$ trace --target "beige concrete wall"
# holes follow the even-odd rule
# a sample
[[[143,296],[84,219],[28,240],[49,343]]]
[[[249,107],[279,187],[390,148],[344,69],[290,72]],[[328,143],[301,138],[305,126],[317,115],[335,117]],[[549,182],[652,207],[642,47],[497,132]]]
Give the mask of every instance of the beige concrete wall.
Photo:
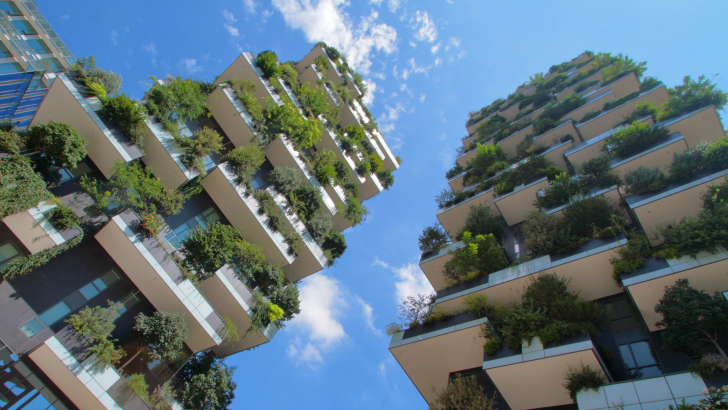
[[[531,125],[513,134],[506,139],[502,140],[498,143],[503,151],[505,155],[508,160],[512,160],[518,156],[517,150],[516,149],[519,144],[525,140],[526,136],[534,133],[534,129],[533,125]]]
[[[725,135],[720,119],[714,106],[710,106],[690,116],[672,124],[667,127],[671,133],[678,132],[685,137],[688,145],[692,147],[704,141],[710,143],[716,142]]]
[[[466,128],[466,129],[469,135],[470,134],[474,133],[478,126],[485,122],[497,113],[494,112],[483,118],[482,119]],[[467,140],[463,142],[464,146],[468,146],[471,141],[470,142],[466,142]]]
[[[563,90],[559,93],[555,95],[557,101],[561,101],[570,95],[574,93],[575,89],[579,84],[596,80],[601,81],[603,77],[601,71],[597,71],[597,72],[585,78],[579,82],[570,87]],[[579,71],[583,71],[586,67],[587,70],[592,68],[588,65],[584,67]]]
[[[457,178],[448,181],[448,185],[449,185],[452,191],[461,191],[465,188],[463,183],[464,179],[464,174],[463,174]]]
[[[145,148],[145,154],[141,159],[147,167],[151,168],[154,175],[169,189],[175,189],[189,180],[180,167],[166,150],[162,144],[149,127],[151,125],[146,123],[145,130],[146,137]]]
[[[564,152],[568,149],[573,148],[573,141],[568,143],[543,155],[547,159],[564,171],[568,172],[567,164],[564,156]]]
[[[512,226],[523,221],[526,213],[537,209],[534,204],[537,192],[548,186],[549,182],[545,179],[519,191],[514,192],[509,195],[499,199],[494,202],[495,206],[504,218],[509,226]]]
[[[269,92],[243,54],[240,54],[236,60],[221,74],[216,79],[215,84],[220,84],[232,79],[247,79],[253,82],[256,86],[255,95],[259,102],[265,106],[269,103],[275,104]]]
[[[566,114],[559,119],[559,122],[571,117],[574,121],[579,121],[588,113],[596,111],[601,111],[605,103],[610,100],[614,98],[614,93],[610,91],[606,94],[601,96],[571,112]],[[590,98],[596,97],[595,95]],[[600,91],[598,94],[602,94]]]
[[[605,154],[602,148],[605,144],[605,140],[603,140],[588,146],[585,146],[581,149],[568,155],[568,159],[577,171],[581,170],[581,168],[585,162],[591,159],[601,155]],[[643,122],[649,125],[653,125],[654,123],[653,118],[649,118]]]
[[[445,264],[452,259],[452,254],[447,254],[438,258],[419,265],[425,275],[436,291],[444,289],[448,287],[445,281],[445,278],[443,273]]]
[[[467,166],[469,160],[474,159],[477,155],[477,148],[476,148],[456,159],[456,163],[463,167]],[[485,145],[489,145],[490,143],[491,142],[484,144]]]
[[[478,196],[471,198],[444,212],[437,215],[437,217],[443,227],[453,241],[458,232],[463,226],[472,206],[478,206],[484,204],[489,205],[493,211],[498,212],[498,210],[493,204],[493,200],[494,196],[492,188],[491,190],[480,194]]]
[[[669,172],[669,167],[676,153],[682,153],[687,146],[684,139],[680,139],[675,141],[668,145],[645,155],[640,156],[635,159],[613,168],[612,169],[616,175],[623,179],[626,171],[636,169],[640,166],[644,166],[646,168],[653,168],[657,167],[667,175]]]
[[[47,233],[27,211],[24,211],[13,215],[8,216],[2,220],[21,243],[33,254],[56,246],[56,244]]]
[[[243,118],[226,95],[222,88],[218,87],[207,99],[208,109],[235,147],[239,147],[248,145],[254,137],[254,135]]]
[[[46,123],[52,120],[69,124],[87,141],[86,147],[89,157],[108,180],[113,174],[113,168],[115,161],[124,161],[124,159],[111,142],[96,124],[62,81],[56,79],[48,91],[30,124],[32,126],[42,123]]]
[[[325,52],[322,46],[316,45],[300,62],[296,64],[296,69],[299,74],[303,73],[310,65],[315,63],[315,59],[319,56],[322,55],[329,59]]]
[[[515,104],[505,110],[498,113],[498,115],[505,117],[506,121],[506,122],[510,122],[514,120],[517,114],[521,111],[519,108],[519,103],[515,103]]]

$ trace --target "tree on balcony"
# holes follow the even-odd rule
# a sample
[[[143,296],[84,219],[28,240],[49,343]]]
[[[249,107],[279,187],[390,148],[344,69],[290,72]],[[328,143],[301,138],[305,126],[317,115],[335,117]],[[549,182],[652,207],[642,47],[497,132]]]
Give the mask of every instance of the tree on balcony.
[[[122,306],[119,304],[115,304],[109,301],[109,307],[105,308],[98,306],[92,308],[87,306],[76,314],[72,315],[66,321],[74,329],[76,337],[82,337],[91,344],[86,355],[94,354],[99,362],[108,365],[112,365],[119,362],[126,353],[122,348],[117,348],[113,345],[116,340],[110,339],[111,334],[115,328],[115,321],[120,315],[118,311]]]
[[[460,375],[450,380],[447,387],[439,393],[437,397],[429,406],[429,410],[458,410],[462,409],[483,410],[496,410],[495,396],[491,397],[485,394],[482,387],[478,385],[475,377],[464,378]]]
[[[418,238],[419,244],[419,250],[424,254],[426,254],[440,250],[443,247],[449,244],[450,240],[447,234],[439,223],[434,223],[433,225],[426,227]]]
[[[209,349],[192,356],[182,369],[178,372],[174,381],[175,385],[180,391],[184,408],[212,410],[220,410],[228,408],[235,396],[234,391],[237,386],[233,380],[233,376],[236,366],[227,366],[224,360],[218,357]]]
[[[183,137],[176,139],[179,148],[183,150],[182,162],[186,167],[194,169],[202,175],[206,174],[205,165],[202,159],[214,153],[219,153],[223,148],[222,143],[223,139],[218,132],[208,127],[204,127],[194,132],[192,137]]]
[[[184,342],[188,335],[188,328],[183,314],[178,312],[173,313],[171,312],[157,311],[151,316],[147,316],[143,313],[139,313],[136,317],[134,326],[132,332],[136,341],[148,349],[150,356],[153,360],[159,360],[165,362],[173,360],[183,351],[185,345]]]
[[[31,150],[37,151],[42,154],[42,160],[49,165],[54,167],[73,168],[84,159],[87,153],[86,146],[86,140],[77,133],[76,130],[69,125],[61,122],[50,121],[45,124],[38,124],[29,128],[26,143],[26,147]]]

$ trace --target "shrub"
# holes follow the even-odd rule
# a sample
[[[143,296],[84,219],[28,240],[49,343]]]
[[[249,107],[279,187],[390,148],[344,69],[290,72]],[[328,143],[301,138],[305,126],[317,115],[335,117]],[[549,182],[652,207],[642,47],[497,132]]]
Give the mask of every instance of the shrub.
[[[512,191],[516,186],[528,183],[538,178],[545,176],[550,180],[552,180],[564,171],[557,167],[543,156],[537,156],[529,159],[529,161],[521,164],[516,168],[504,174],[499,177],[494,189],[495,194],[499,196]]]
[[[319,120],[307,120],[301,116],[297,108],[291,102],[287,102],[282,105],[271,104],[264,110],[263,115],[271,139],[275,138],[280,134],[284,134],[291,138],[292,141],[303,149],[309,149],[319,141],[321,130]]]
[[[76,337],[84,337],[91,343],[108,339],[115,328],[115,321],[120,315],[119,310],[122,306],[109,301],[109,307],[105,308],[98,306],[93,307],[86,306],[76,314],[71,315],[65,322],[69,324],[74,330]]]
[[[602,109],[605,112],[617,107],[621,106],[621,105],[638,97],[641,92],[637,91],[627,95],[619,99],[612,99],[606,102],[605,103]]]
[[[103,86],[106,94],[110,95],[115,93],[121,89],[122,83],[122,78],[119,74],[104,70],[96,66],[94,55],[77,59],[72,69],[80,78],[84,83],[93,82]]]
[[[496,410],[495,396],[489,397],[483,392],[483,388],[477,384],[476,378],[473,377],[465,379],[459,375],[449,381],[448,386],[438,394],[436,399],[428,405],[430,410],[452,410],[461,409]]]
[[[283,194],[288,196],[302,186],[302,183],[299,171],[293,168],[287,167],[278,167],[269,173],[268,180]]]
[[[86,140],[78,134],[74,128],[67,124],[53,121],[43,124],[38,124],[28,129],[27,146],[28,149],[40,151],[44,156],[43,160],[51,166],[71,169],[75,168],[77,163],[81,162],[87,154],[86,145]]]
[[[607,188],[616,185],[621,185],[621,181],[619,177],[611,171],[611,161],[609,157],[605,155],[603,155],[591,159],[585,162],[582,166],[580,173],[583,179],[582,183],[589,188],[596,186],[603,188]]]
[[[569,199],[575,195],[587,193],[584,186],[578,178],[574,178],[567,174],[561,174],[548,186],[540,193],[536,200],[536,205],[540,208],[549,208],[559,206],[568,203]]]
[[[204,114],[206,110],[206,102],[207,96],[202,89],[200,83],[192,80],[176,77],[164,86],[157,86],[150,90],[147,96],[147,108],[149,112],[159,117],[166,129],[174,134],[175,127],[172,125],[179,121],[183,122],[197,118]]]
[[[280,329],[284,327],[284,322],[292,319],[296,315],[300,313],[300,303],[298,287],[296,283],[292,283],[284,287],[283,287],[281,282],[281,286],[277,287],[274,292],[270,293],[268,297],[273,305],[276,306],[282,311],[277,314],[276,318],[272,319]]]
[[[622,77],[627,73],[634,72],[639,80],[646,69],[646,62],[636,62],[627,56],[620,53],[616,56],[612,57],[610,53],[604,53],[603,60],[608,60],[603,62],[602,75],[602,85],[604,86],[609,84]]]
[[[24,149],[25,145],[25,136],[22,135],[10,130],[0,130],[0,152],[11,153],[17,153]]]
[[[155,360],[160,360],[164,362],[174,360],[184,349],[184,342],[188,334],[188,330],[183,313],[174,313],[161,311],[157,311],[151,316],[147,316],[140,312],[136,317],[135,322],[132,332],[136,340],[147,347],[150,353],[150,357]]]
[[[144,107],[131,99],[124,93],[120,93],[105,100],[102,111],[106,115],[119,126],[132,143],[140,147],[144,146],[146,136],[144,123],[146,118],[146,111]]]
[[[506,267],[507,263],[503,248],[497,241],[494,235],[479,235],[474,238],[469,232],[464,232],[462,240],[465,246],[462,248],[451,252],[452,258],[445,264],[444,273],[447,283],[453,285],[479,277],[497,271]]]
[[[682,154],[675,154],[670,167],[670,179],[674,181],[683,181],[689,179],[694,175],[700,172],[714,172],[728,168],[728,138],[722,137],[716,143],[710,144],[703,142],[693,147],[688,147]]]
[[[321,246],[327,253],[329,260],[329,265],[333,264],[335,260],[342,256],[345,251],[347,247],[345,237],[340,233],[336,232],[332,232],[324,238],[324,240]]]
[[[647,238],[644,234],[635,234],[630,236],[627,245],[620,247],[616,250],[620,259],[614,258],[610,260],[613,268],[613,279],[618,286],[622,288],[621,274],[630,273],[638,269],[644,265],[646,259],[651,257],[653,252]]]
[[[575,86],[574,93],[580,93],[585,90],[599,83],[599,80],[595,80],[591,81],[584,81],[580,83],[576,87]]]
[[[592,111],[584,115],[581,120],[577,121],[580,123],[583,123],[599,116],[600,114],[601,116],[602,111]]]
[[[660,107],[660,121],[678,116],[684,113],[690,112],[711,105],[715,105],[717,110],[722,110],[728,100],[728,93],[716,88],[718,84],[714,84],[703,75],[698,77],[698,81],[693,80],[690,76],[684,76],[682,85],[678,85],[668,90],[670,96],[669,100]]]
[[[576,401],[576,395],[581,391],[591,389],[596,392],[601,386],[608,382],[601,371],[596,369],[592,369],[589,365],[585,365],[581,362],[578,367],[569,366],[565,374],[565,379],[564,386],[569,392],[570,396],[575,403]]]
[[[468,171],[464,178],[463,183],[465,185],[469,185],[483,180],[488,178],[494,174],[491,169],[491,166],[500,161],[504,161],[506,158],[499,144],[491,145],[484,145],[478,144],[476,157],[468,161]]]
[[[128,377],[126,380],[128,387],[134,391],[137,395],[143,398],[148,402],[148,393],[147,391],[149,387],[145,379],[144,374],[140,373],[135,373]]]
[[[323,205],[323,199],[321,191],[317,188],[310,185],[305,185],[296,189],[296,191],[287,196],[290,204],[299,216],[304,222],[308,222]]]
[[[535,122],[537,125],[535,131],[540,134],[556,126],[562,117],[570,112],[583,105],[586,101],[584,97],[572,94],[557,104],[548,107],[542,111]],[[543,121],[545,120],[551,120],[549,121]]]
[[[112,366],[119,362],[126,354],[126,352],[122,347],[117,348],[112,340],[102,339],[97,343],[90,347],[87,352],[87,355],[95,355],[95,359],[100,363],[107,365]]]
[[[666,185],[666,178],[664,174],[658,167],[652,168],[646,168],[643,166],[638,167],[640,168],[629,170],[625,173],[624,179],[626,186],[626,193],[630,195],[635,195],[662,190]]]
[[[187,409],[214,410],[227,409],[232,402],[235,396],[233,392],[236,388],[236,384],[233,380],[233,373],[237,367],[229,367],[223,363],[218,363],[205,372],[196,374],[186,381],[181,392],[182,400],[182,405]]]
[[[263,75],[268,79],[275,78],[280,74],[280,70],[278,66],[278,61],[276,53],[268,50],[266,50],[258,54],[256,58],[256,65],[263,71]]]
[[[362,176],[364,176],[368,175],[371,171],[371,166],[369,162],[364,161],[357,163],[357,169],[358,173]]]
[[[253,122],[253,130],[260,142],[267,142],[268,138],[268,132],[263,114],[264,108],[258,101],[257,97],[255,96],[256,86],[251,80],[245,79],[232,79],[227,82],[231,87],[237,98],[240,101],[252,118]]]
[[[237,147],[227,153],[222,157],[222,161],[229,161],[235,170],[242,183],[250,189],[252,181],[252,176],[260,167],[265,161],[265,155],[261,148],[256,144],[250,144],[241,147]]]
[[[316,242],[319,243],[323,242],[324,238],[330,233],[333,228],[333,222],[330,214],[322,212],[316,214],[311,218],[307,224],[308,231]]]
[[[218,132],[213,129],[204,126],[202,129],[195,131],[192,137],[184,137],[177,139],[177,143],[180,149],[184,152],[181,160],[186,167],[193,168],[203,176],[206,172],[202,159],[214,153],[219,153],[223,147],[222,143],[223,139]]]
[[[376,174],[381,183],[384,188],[384,189],[389,190],[389,189],[394,183],[394,176],[391,171],[392,170],[386,169],[382,169],[384,170],[381,170]]]
[[[308,83],[303,84],[296,92],[297,99],[310,113],[313,117],[317,117],[320,115],[328,113],[331,109],[326,98],[326,91],[321,87],[313,87]]]
[[[471,206],[463,226],[456,236],[456,240],[462,240],[464,232],[469,232],[474,236],[492,234],[500,244],[504,238],[504,221],[502,217],[493,212],[491,208],[486,204]]]
[[[608,152],[614,157],[621,158],[641,151],[654,143],[667,137],[669,132],[666,128],[658,127],[653,127],[647,124],[635,120],[630,126],[615,133],[606,139],[602,149]]]
[[[547,274],[541,273],[529,279],[528,285],[524,289],[522,295],[522,300],[537,309],[542,309],[547,312],[551,311],[558,300],[570,297],[571,295],[568,289],[569,281],[562,277],[559,277],[553,273]]]
[[[75,228],[79,227],[81,221],[79,217],[75,214],[73,210],[63,204],[59,204],[52,210],[51,219],[51,223],[53,227],[59,230]]]
[[[346,208],[344,216],[345,218],[353,223],[353,226],[357,225],[365,219],[368,212],[367,208],[360,203],[354,196],[348,196],[346,200]]]
[[[440,224],[435,223],[432,225],[424,228],[422,233],[419,237],[419,250],[424,254],[437,251],[448,244],[450,241],[448,236]]]
[[[642,79],[642,80],[640,84],[639,89],[642,93],[643,92],[651,90],[656,87],[660,84],[662,84],[662,82],[658,80],[658,79],[654,77],[649,76]]]
[[[728,241],[728,207],[722,205],[709,212],[703,211],[698,219],[687,217],[676,223],[670,224],[659,228],[659,232],[664,239],[662,250],[654,254],[665,259],[677,258],[688,255],[694,258],[701,251],[715,252],[717,245]]]
[[[620,125],[630,124],[646,116],[651,116],[654,122],[657,118],[660,109],[649,101],[644,100],[637,104],[634,111],[628,116],[624,119]]]
[[[50,199],[54,196],[47,191],[45,182],[40,174],[35,172],[32,162],[28,157],[20,155],[10,155],[8,156],[0,156],[0,219],[26,210],[36,206],[41,201]]]
[[[197,275],[200,279],[204,279],[212,275],[225,264],[234,260],[241,249],[243,242],[238,229],[232,226],[223,224],[218,221],[203,228],[199,226],[189,232],[182,242],[183,247],[179,250],[184,257],[183,264]]]
[[[569,231],[574,235],[580,238],[591,238],[596,236],[595,231],[609,227],[612,223],[611,215],[615,213],[611,204],[601,197],[595,197],[576,202],[565,208],[563,212],[563,220]]]

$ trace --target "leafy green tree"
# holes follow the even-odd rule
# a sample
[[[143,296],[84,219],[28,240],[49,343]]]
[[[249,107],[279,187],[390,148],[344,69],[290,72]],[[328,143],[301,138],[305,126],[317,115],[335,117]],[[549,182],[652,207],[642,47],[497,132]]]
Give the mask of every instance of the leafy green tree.
[[[256,144],[250,144],[242,147],[237,147],[225,154],[222,158],[223,161],[229,161],[237,173],[242,182],[246,187],[251,188],[252,180],[252,176],[260,167],[265,161],[265,155],[261,148]]]
[[[602,70],[602,83],[606,83],[613,79],[618,77],[620,74],[631,71],[635,72],[636,75],[639,79],[646,70],[646,62],[636,62],[627,56],[620,53],[616,56],[612,57],[610,53],[606,53],[604,57],[605,60],[610,60],[610,62],[604,61]]]
[[[711,296],[705,292],[692,288],[687,279],[678,279],[673,286],[667,287],[664,295],[655,307],[655,312],[662,315],[663,319],[655,324],[665,329],[661,334],[665,346],[670,349],[692,355],[697,350],[711,346],[718,350],[724,360],[728,360],[728,356],[721,346],[719,341],[728,326],[728,303],[722,295],[718,292]]]
[[[222,143],[223,139],[218,132],[213,129],[204,126],[202,129],[195,131],[192,137],[182,137],[177,139],[177,143],[179,147],[184,153],[182,157],[182,161],[187,167],[196,169],[201,174],[205,174],[204,164],[202,158],[206,157],[214,153],[219,153],[223,147]]]
[[[299,188],[302,184],[300,173],[298,170],[288,167],[277,167],[269,173],[268,179],[282,194],[288,196]]]
[[[199,278],[203,279],[212,275],[226,263],[232,262],[240,250],[243,242],[238,229],[232,226],[223,224],[218,221],[203,228],[199,226],[190,232],[182,242],[183,247],[179,250],[184,257],[183,264],[196,273]]]
[[[310,148],[319,141],[321,131],[320,122],[314,119],[306,120],[292,103],[287,102],[280,106],[271,103],[265,110],[263,114],[271,139],[275,139],[281,133],[286,135],[292,139],[294,143],[304,149]]]
[[[188,327],[183,314],[178,312],[171,312],[157,311],[151,316],[147,316],[140,312],[136,317],[135,324],[131,331],[137,341],[148,348],[150,356],[153,360],[159,360],[165,362],[173,360],[181,353],[184,348],[184,342],[188,335]]]
[[[346,219],[352,222],[354,226],[360,224],[364,220],[369,213],[367,207],[362,205],[356,198],[355,196],[348,196],[346,200],[346,208],[344,216]]]
[[[253,278],[258,285],[258,289],[263,295],[267,296],[271,294],[284,283],[284,275],[280,265],[269,263],[262,266],[253,273]]]
[[[50,121],[45,124],[38,124],[28,129],[27,145],[28,149],[40,151],[44,156],[44,160],[51,166],[67,168],[75,168],[78,163],[83,160],[87,153],[86,146],[86,140],[77,133],[76,130],[69,125],[61,122]]]
[[[256,58],[256,63],[259,68],[263,71],[263,75],[268,79],[275,78],[280,74],[280,69],[279,69],[277,56],[275,52],[267,50],[258,54]]]
[[[268,297],[269,301],[283,310],[283,314],[277,319],[275,321],[279,329],[284,327],[284,322],[292,319],[296,315],[300,313],[300,306],[299,291],[296,283],[292,283],[284,287],[281,285],[274,290]]]
[[[338,232],[333,232],[326,236],[322,244],[322,248],[327,252],[327,256],[329,256],[329,265],[333,265],[334,261],[343,255],[347,247],[346,242],[344,235]]]
[[[482,410],[496,410],[496,405],[495,398],[485,394],[482,387],[478,385],[475,378],[470,378],[464,379],[460,375],[450,380],[447,387],[438,394],[436,399],[428,405],[430,410],[459,410],[463,409]]]
[[[430,226],[424,228],[422,233],[419,237],[419,250],[423,253],[428,253],[436,251],[447,245],[450,241],[447,234],[439,223],[435,223]]]
[[[206,372],[196,374],[191,377],[189,381],[185,382],[182,392],[182,403],[184,408],[204,410],[218,410],[227,409],[232,402],[235,396],[234,391],[237,386],[233,379],[233,373],[237,367],[229,367],[223,363],[218,363]]]
[[[499,243],[504,239],[504,222],[503,218],[494,213],[490,207],[486,204],[479,205],[471,206],[463,227],[456,236],[456,240],[462,240],[464,232],[470,232],[473,236],[493,234]]]
[[[391,171],[392,170],[387,169],[383,169],[379,171],[376,174],[383,187],[387,190],[394,184],[394,176]]]
[[[444,271],[447,282],[455,284],[497,271],[506,267],[507,261],[505,258],[503,248],[492,234],[484,235],[477,235],[474,239],[470,232],[464,232],[462,240],[465,246],[462,248],[451,252],[452,258],[445,264]]]
[[[318,243],[322,242],[326,236],[330,233],[333,228],[333,222],[330,214],[326,212],[319,212],[314,215],[308,222],[306,226],[313,239]]]
[[[309,83],[306,83],[298,89],[296,93],[297,98],[302,105],[308,109],[313,117],[317,117],[320,115],[328,113],[331,109],[326,99],[325,90],[321,87],[311,87]]]
[[[703,75],[698,77],[698,81],[693,80],[690,76],[684,76],[682,85],[678,85],[668,90],[670,97],[660,108],[660,113],[659,117],[660,121],[711,105],[715,105],[717,110],[722,110],[728,100],[728,93],[717,88],[717,84],[714,84]]]
[[[130,99],[125,93],[121,93],[105,99],[102,112],[114,121],[118,125],[133,144],[143,147],[145,140],[145,128],[144,124],[147,117],[145,108],[132,99]]]
[[[15,154],[19,153],[20,151],[24,149],[26,141],[24,136],[10,129],[5,130],[0,128],[0,152]]]
[[[77,336],[83,336],[90,342],[95,342],[100,340],[109,338],[115,327],[115,321],[120,315],[118,311],[122,306],[109,301],[109,308],[104,308],[98,305],[92,308],[87,306],[76,314],[71,315],[65,322],[70,324],[73,328]]]
[[[26,210],[37,205],[41,201],[47,200],[53,197],[46,189],[46,184],[41,175],[35,172],[31,160],[27,157],[19,155],[10,155],[8,156],[0,157],[0,219]]]
[[[204,114],[207,108],[206,104],[207,94],[203,91],[200,83],[189,79],[183,79],[180,77],[176,77],[163,86],[159,85],[155,86],[147,95],[147,110],[152,114],[157,116],[164,125],[165,128],[174,134],[177,133],[176,123],[198,118]]]
[[[297,188],[293,193],[286,195],[294,209],[296,209],[297,213],[307,224],[323,206],[323,197],[321,191],[317,188],[311,185],[304,185]]]

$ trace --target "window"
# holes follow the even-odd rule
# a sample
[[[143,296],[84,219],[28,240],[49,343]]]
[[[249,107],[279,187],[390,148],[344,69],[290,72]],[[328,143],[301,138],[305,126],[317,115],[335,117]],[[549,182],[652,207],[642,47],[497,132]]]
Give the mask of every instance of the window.
[[[11,23],[18,32],[19,34],[30,35],[36,35],[38,34],[29,22],[25,20],[13,20]]]
[[[44,327],[37,318],[33,319],[24,325],[19,328],[26,334],[28,338],[31,338],[42,331]]]
[[[23,70],[22,66],[20,64],[16,63],[2,63],[4,64],[0,64],[0,74],[6,74],[11,73],[22,72]]]
[[[119,300],[119,303],[122,305],[119,310],[119,314],[122,315],[125,313],[141,300],[132,291],[126,295]]]
[[[610,323],[613,332],[616,332],[633,328],[638,327],[641,325],[629,301],[626,297],[621,297],[604,302],[603,306],[606,315]]]
[[[649,341],[641,341],[618,346],[630,379],[647,378],[662,375],[662,371]]]
[[[220,220],[220,217],[217,211],[212,207],[211,207],[201,213],[180,226],[172,231],[173,232],[165,236],[165,238],[172,248],[176,249],[181,246],[181,242],[186,238],[190,231],[198,226],[204,228],[213,223]]]
[[[4,270],[7,267],[17,258],[22,256],[15,246],[9,242],[0,246],[0,271]]]

